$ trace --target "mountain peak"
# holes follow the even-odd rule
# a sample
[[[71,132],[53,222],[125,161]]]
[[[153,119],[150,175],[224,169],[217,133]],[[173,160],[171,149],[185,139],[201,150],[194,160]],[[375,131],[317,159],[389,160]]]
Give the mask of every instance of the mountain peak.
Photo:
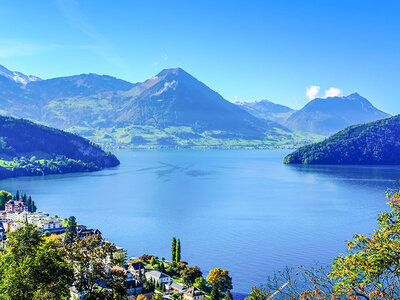
[[[26,75],[22,73],[14,71],[12,71],[8,69],[2,65],[0,65],[0,76],[3,76],[15,82],[25,85],[30,82],[42,80],[40,78],[32,75]]]

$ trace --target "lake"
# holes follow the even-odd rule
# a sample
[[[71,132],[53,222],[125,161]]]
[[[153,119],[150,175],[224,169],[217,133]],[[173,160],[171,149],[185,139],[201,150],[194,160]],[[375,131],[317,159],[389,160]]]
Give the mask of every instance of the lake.
[[[200,267],[206,275],[211,268],[220,267],[230,271],[236,292],[248,292],[252,286],[263,282],[272,271],[282,269],[286,266],[311,265],[315,263],[330,264],[333,258],[346,249],[345,240],[351,239],[353,232],[370,233],[375,227],[377,214],[386,209],[385,189],[394,185],[396,179],[400,178],[400,167],[382,166],[299,166],[282,164],[282,160],[289,151],[279,150],[179,150],[173,151],[121,151],[116,153],[121,162],[119,167],[98,172],[38,177],[31,177],[3,180],[0,188],[14,192],[18,189],[31,194],[39,209],[65,218],[75,214],[79,223],[101,230],[104,236],[128,250],[128,256],[138,256],[146,253],[169,259],[171,240],[174,235],[181,239],[183,260]]]

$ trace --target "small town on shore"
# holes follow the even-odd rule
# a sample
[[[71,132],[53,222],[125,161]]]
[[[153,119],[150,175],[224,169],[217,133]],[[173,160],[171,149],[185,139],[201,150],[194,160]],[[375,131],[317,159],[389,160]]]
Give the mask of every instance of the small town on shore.
[[[72,216],[68,219],[63,219],[37,210],[35,203],[30,196],[18,192],[13,196],[5,191],[0,191],[0,256],[7,248],[9,237],[15,233],[24,229],[33,228],[45,239],[57,241],[66,253],[76,253],[68,256],[68,261],[75,273],[73,283],[69,286],[70,300],[99,299],[108,299],[105,295],[111,295],[110,299],[147,300],[160,300],[164,299],[177,300],[217,300],[221,299],[232,300],[232,280],[228,271],[218,268],[211,270],[206,279],[198,266],[189,266],[187,262],[181,261],[181,239],[172,238],[170,260],[147,254],[127,259],[126,251],[121,247],[116,246],[109,241],[103,239],[99,230],[91,229],[76,223],[76,219]],[[93,295],[104,295],[99,297],[93,297]],[[92,271],[97,268],[97,273]],[[79,258],[75,257],[79,252]],[[86,269],[81,267],[86,265]]]

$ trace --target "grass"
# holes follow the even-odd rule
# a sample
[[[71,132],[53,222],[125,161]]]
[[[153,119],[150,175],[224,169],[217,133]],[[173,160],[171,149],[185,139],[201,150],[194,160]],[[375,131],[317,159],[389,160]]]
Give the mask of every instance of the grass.
[[[261,149],[284,148],[293,148],[322,140],[324,137],[314,134],[295,132],[289,132],[279,128],[276,128],[265,134],[264,138],[251,140],[240,138],[218,138],[214,136],[216,135],[228,133],[216,130],[212,131],[196,132],[190,127],[185,126],[177,127],[169,127],[164,129],[160,129],[150,126],[145,126],[132,125],[122,128],[102,128],[86,127],[82,126],[69,128],[69,131],[86,137],[94,142],[104,146],[111,146],[115,147],[143,149],[162,148],[187,148],[198,149],[213,148],[236,149]]]

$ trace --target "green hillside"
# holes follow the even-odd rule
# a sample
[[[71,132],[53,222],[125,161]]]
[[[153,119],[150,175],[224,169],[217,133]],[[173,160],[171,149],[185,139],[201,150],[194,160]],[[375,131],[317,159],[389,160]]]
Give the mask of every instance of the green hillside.
[[[36,124],[27,120],[8,117],[0,116],[0,178],[33,175],[43,175],[75,172],[94,171],[99,170],[103,168],[117,166],[119,163],[118,159],[110,153],[104,151],[98,146],[79,136],[56,129]]]
[[[293,164],[336,164],[383,165],[400,164],[400,114],[393,117],[361,125],[351,126],[335,134],[321,142],[302,147],[285,157],[284,163]]]

